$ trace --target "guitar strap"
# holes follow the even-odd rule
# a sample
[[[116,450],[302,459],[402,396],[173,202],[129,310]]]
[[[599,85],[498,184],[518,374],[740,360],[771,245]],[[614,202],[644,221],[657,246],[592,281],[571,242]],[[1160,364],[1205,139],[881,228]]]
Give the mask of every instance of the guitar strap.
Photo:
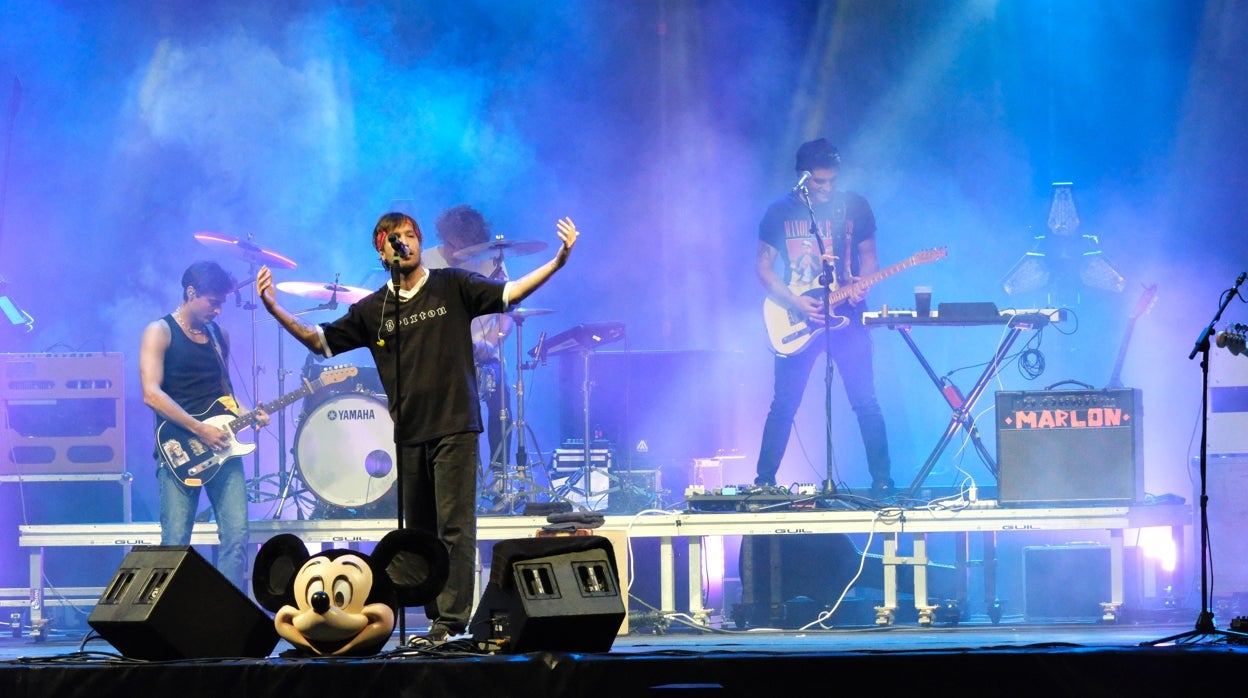
[[[220,341],[218,337],[218,329],[215,323],[209,322],[205,326],[210,342],[215,350],[221,372],[221,378],[223,395],[230,396],[234,395],[229,377],[229,373],[225,363]]]

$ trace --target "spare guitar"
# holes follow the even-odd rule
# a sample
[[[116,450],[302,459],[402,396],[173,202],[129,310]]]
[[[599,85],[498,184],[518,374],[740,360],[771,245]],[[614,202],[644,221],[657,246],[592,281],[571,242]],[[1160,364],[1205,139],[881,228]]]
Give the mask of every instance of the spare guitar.
[[[793,355],[805,349],[811,340],[821,334],[824,329],[821,325],[811,323],[806,315],[779,303],[769,296],[764,301],[764,319],[773,352],[780,355]],[[944,247],[918,252],[906,260],[858,279],[854,282],[827,292],[826,296],[829,309],[829,330],[839,330],[848,324],[848,318],[836,314],[836,309],[852,296],[901,271],[918,265],[936,261],[948,255]],[[824,291],[822,287],[815,283],[805,286],[791,285],[790,289],[796,294],[818,298]]]
[[[1240,355],[1245,352],[1246,344],[1246,335],[1248,335],[1248,325],[1237,323],[1229,326],[1227,330],[1218,333],[1215,342],[1218,347],[1226,349],[1235,355]]]
[[[230,444],[222,451],[212,451],[191,432],[174,423],[162,420],[156,429],[156,441],[163,459],[181,483],[190,486],[200,486],[208,482],[227,460],[255,452],[256,444],[239,442],[236,435],[241,429],[255,424],[259,410],[272,414],[326,386],[341,382],[357,375],[358,367],[347,366],[324,370],[316,381],[307,382],[299,389],[259,406],[256,410],[240,415],[234,399],[229,396],[221,397],[194,418],[227,431],[230,436]]]
[[[1133,332],[1134,326],[1138,318],[1150,311],[1156,302],[1157,285],[1153,284],[1145,288],[1133,312],[1129,317],[1111,376],[1107,385],[1107,389],[1119,389],[1123,387],[1121,380],[1121,373],[1128,346]]]

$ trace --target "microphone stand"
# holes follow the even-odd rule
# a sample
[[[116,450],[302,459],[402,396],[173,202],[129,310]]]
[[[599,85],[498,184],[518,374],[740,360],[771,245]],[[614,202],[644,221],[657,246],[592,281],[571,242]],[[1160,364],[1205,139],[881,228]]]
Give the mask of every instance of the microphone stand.
[[[404,452],[399,436],[402,422],[401,351],[401,325],[399,321],[400,301],[399,295],[400,285],[400,263],[402,258],[396,250],[390,263],[391,279],[394,297],[394,391],[393,398],[395,405],[393,432],[396,460],[396,529],[405,529],[404,512],[404,475],[405,471]],[[401,606],[398,615],[399,619],[398,628],[400,642],[406,642],[406,614]],[[384,302],[383,300],[382,323],[384,328]]]
[[[1202,374],[1202,426],[1199,463],[1199,471],[1201,491],[1199,504],[1200,510],[1201,597],[1202,605],[1194,630],[1156,640],[1141,643],[1142,647],[1161,644],[1177,640],[1209,636],[1220,636],[1232,639],[1238,638],[1241,644],[1248,637],[1248,633],[1217,629],[1215,622],[1209,585],[1208,565],[1211,555],[1208,539],[1207,455],[1209,368],[1210,337],[1214,332],[1214,328],[1228,304],[1237,295],[1241,295],[1239,289],[1248,275],[1246,271],[1240,274],[1233,287],[1224,293],[1218,309],[1212,320],[1202,331],[1189,355],[1189,361],[1200,353]]]
[[[832,339],[829,329],[831,322],[831,308],[828,302],[832,286],[836,280],[834,268],[828,260],[826,246],[819,232],[808,188],[802,183],[798,188],[799,197],[806,205],[809,215],[809,230],[818,245],[822,270],[819,279],[819,285],[822,290],[825,370],[825,481],[823,485],[823,496],[832,496],[838,493],[833,476],[832,394],[832,387],[834,375],[833,362],[831,355]]]

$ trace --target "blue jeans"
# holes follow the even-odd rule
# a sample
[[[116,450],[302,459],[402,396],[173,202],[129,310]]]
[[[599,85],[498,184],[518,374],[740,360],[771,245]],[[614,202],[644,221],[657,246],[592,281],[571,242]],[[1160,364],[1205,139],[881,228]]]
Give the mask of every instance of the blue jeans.
[[[890,473],[891,468],[885,424],[875,395],[871,336],[868,329],[852,326],[832,333],[831,356],[840,372],[850,406],[857,416],[872,484],[892,484]],[[786,450],[794,418],[802,400],[811,373],[817,361],[823,356],[824,336],[819,336],[804,351],[795,355],[775,357],[774,380],[774,396],[765,422],[756,470],[756,484],[774,485],[777,472]]]
[[[216,567],[227,579],[247,594],[245,577],[247,561],[244,553],[249,530],[248,507],[242,459],[234,458],[223,464],[217,474],[201,487],[190,487],[182,484],[167,467],[158,466],[157,476],[160,494],[161,545],[189,546],[202,490],[206,491],[214,512],[218,528],[219,545],[216,558]]]
[[[431,621],[445,625],[455,634],[466,631],[475,597],[477,541],[476,534],[476,487],[480,453],[479,433],[465,432],[441,437],[413,446],[404,446],[402,453],[402,489],[405,523],[407,527],[433,533],[447,546],[450,566],[447,583],[435,600],[425,606],[425,614]]]

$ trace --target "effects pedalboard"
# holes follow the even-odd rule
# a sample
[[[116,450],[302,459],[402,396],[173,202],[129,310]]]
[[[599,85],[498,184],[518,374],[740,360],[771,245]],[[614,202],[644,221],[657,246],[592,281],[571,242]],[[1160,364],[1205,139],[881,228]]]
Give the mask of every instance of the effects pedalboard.
[[[816,485],[800,485],[793,489],[775,486],[747,485],[718,487],[708,491],[705,487],[698,485],[686,489],[685,497],[688,512],[758,512],[809,509],[819,508],[821,495]]]

